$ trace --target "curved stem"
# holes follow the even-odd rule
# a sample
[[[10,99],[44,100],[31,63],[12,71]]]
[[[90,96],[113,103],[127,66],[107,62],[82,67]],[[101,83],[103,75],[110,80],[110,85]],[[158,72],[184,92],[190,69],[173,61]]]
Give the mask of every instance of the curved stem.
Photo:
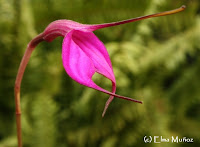
[[[21,116],[20,99],[20,91],[21,83],[24,73],[25,69],[30,58],[32,52],[37,45],[42,41],[43,41],[43,33],[41,33],[32,40],[28,45],[24,55],[21,61],[16,78],[14,90],[15,97],[16,113],[16,119],[17,133],[18,143],[18,147],[22,147],[22,139],[21,122]]]

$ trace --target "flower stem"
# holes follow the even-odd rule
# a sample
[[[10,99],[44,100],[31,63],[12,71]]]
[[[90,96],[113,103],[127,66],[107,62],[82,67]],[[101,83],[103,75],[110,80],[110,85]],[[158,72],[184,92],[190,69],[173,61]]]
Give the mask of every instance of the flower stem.
[[[41,33],[32,40],[28,45],[24,55],[21,61],[16,78],[14,90],[15,97],[16,113],[16,121],[17,131],[18,147],[22,147],[22,139],[21,122],[21,115],[20,98],[20,91],[21,83],[24,73],[26,67],[30,58],[32,52],[38,44],[42,41],[43,41],[43,33]]]

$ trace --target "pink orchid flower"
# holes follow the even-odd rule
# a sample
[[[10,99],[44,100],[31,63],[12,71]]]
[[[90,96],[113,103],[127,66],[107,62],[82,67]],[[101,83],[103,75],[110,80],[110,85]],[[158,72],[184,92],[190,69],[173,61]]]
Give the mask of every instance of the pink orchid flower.
[[[58,36],[63,36],[64,38],[62,46],[62,59],[64,68],[67,73],[72,79],[81,84],[88,87],[92,88],[110,95],[110,97],[107,101],[102,115],[103,117],[109,105],[113,99],[115,97],[135,102],[142,103],[142,102],[128,97],[122,96],[115,94],[116,90],[116,82],[111,63],[109,55],[103,43],[97,38],[93,32],[98,29],[119,25],[148,18],[161,16],[176,13],[181,10],[185,8],[183,5],[180,9],[164,12],[159,13],[131,19],[122,21],[102,24],[98,24],[94,25],[83,24],[69,20],[58,20],[53,22],[47,26],[43,33],[43,39],[50,42],[51,41]],[[112,93],[100,87],[93,82],[92,77],[95,73],[95,72],[99,73],[109,79],[112,83]]]

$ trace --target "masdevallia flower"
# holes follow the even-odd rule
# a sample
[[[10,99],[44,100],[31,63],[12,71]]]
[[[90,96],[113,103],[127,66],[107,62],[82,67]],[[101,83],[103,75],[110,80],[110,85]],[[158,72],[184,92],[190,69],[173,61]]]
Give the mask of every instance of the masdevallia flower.
[[[51,41],[58,36],[63,36],[64,38],[62,46],[62,59],[64,68],[68,75],[74,80],[79,83],[83,85],[100,91],[110,95],[110,97],[107,101],[102,115],[103,116],[114,97],[116,97],[139,103],[143,103],[141,101],[135,100],[128,97],[122,96],[115,94],[116,90],[116,82],[111,63],[109,55],[104,45],[96,36],[93,32],[95,30],[107,27],[119,25],[131,22],[148,18],[166,15],[174,13],[181,10],[185,8],[185,5],[180,8],[175,10],[163,12],[151,15],[144,16],[127,20],[116,22],[102,24],[98,24],[94,25],[83,24],[69,20],[59,20],[55,21],[48,25],[42,34],[45,41]],[[100,74],[104,76],[109,79],[112,83],[112,93],[106,90],[97,85],[93,82],[92,77],[95,73],[95,72]]]

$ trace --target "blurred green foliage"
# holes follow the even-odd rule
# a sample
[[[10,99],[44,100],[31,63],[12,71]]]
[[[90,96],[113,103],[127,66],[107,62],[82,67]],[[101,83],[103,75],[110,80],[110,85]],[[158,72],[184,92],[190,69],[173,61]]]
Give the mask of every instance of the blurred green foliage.
[[[61,57],[62,38],[58,38],[50,43],[42,42],[35,50],[26,70],[22,84],[21,92],[23,137],[24,147],[64,147],[68,146],[73,147],[92,147],[96,146],[103,147],[162,146],[169,146],[173,147],[188,146],[200,146],[200,41],[200,4],[199,0],[170,0],[166,1],[162,0],[127,0],[123,1],[119,0],[55,0],[0,0],[0,77],[0,147],[15,147],[17,143],[16,136],[14,95],[13,90],[16,73],[27,44],[37,34],[43,31],[46,26],[51,22],[58,19],[69,19],[83,23],[92,24],[108,22],[120,20],[177,8],[184,4],[188,7],[185,11],[174,15],[150,19],[96,31],[95,33],[105,44],[110,55],[116,77],[117,85],[117,93],[123,95],[142,100],[144,104],[133,103],[116,98],[111,104],[105,117],[101,119],[101,114],[105,103],[109,96],[107,95],[80,85],[72,80],[65,72],[62,66]],[[194,144],[178,143],[145,144],[143,138],[145,135],[150,136],[158,135],[168,138],[174,136],[194,138]],[[107,89],[111,87],[110,82],[100,75],[95,75],[93,79],[98,84]]]

